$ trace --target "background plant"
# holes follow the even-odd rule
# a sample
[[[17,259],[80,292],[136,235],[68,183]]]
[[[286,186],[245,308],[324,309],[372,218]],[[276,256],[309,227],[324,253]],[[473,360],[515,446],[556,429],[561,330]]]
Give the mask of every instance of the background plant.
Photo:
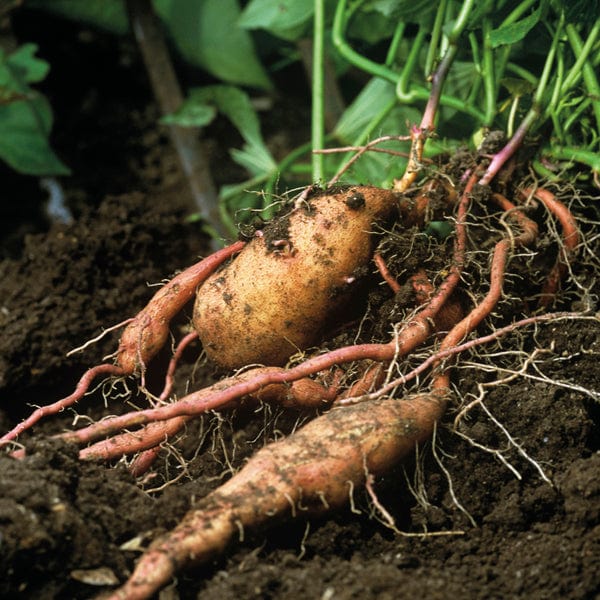
[[[596,0],[581,0],[575,3],[541,0],[466,2],[443,0],[437,3],[401,0],[251,0],[242,4],[234,0],[156,0],[152,3],[177,51],[193,66],[207,71],[217,80],[216,84],[188,90],[181,108],[162,120],[165,124],[204,128],[219,114],[227,118],[243,137],[243,147],[231,149],[231,158],[248,172],[247,180],[226,184],[219,190],[220,216],[232,236],[238,221],[260,209],[269,217],[273,201],[286,189],[331,179],[348,158],[347,152],[311,156],[311,149],[360,146],[381,135],[403,136],[418,122],[430,92],[430,77],[449,44],[454,43],[456,50],[440,102],[435,136],[426,142],[426,158],[464,146],[477,147],[490,129],[500,129],[509,137],[516,133],[530,140],[534,169],[547,178],[577,179],[579,183],[597,182],[600,117],[600,89],[597,72],[600,61],[600,15]],[[273,156],[261,132],[261,118],[253,102],[254,96],[273,93],[273,75],[284,65],[302,62],[311,68],[313,85],[312,138],[282,158]],[[127,13],[122,1],[34,0],[28,4],[111,30],[120,36],[128,32]],[[389,185],[405,168],[406,158],[371,151],[344,173],[344,181]],[[25,46],[7,65],[26,65],[18,89],[5,86],[3,109],[13,111],[27,94],[31,113],[31,91],[22,87],[43,77],[41,62],[33,62],[32,46]],[[49,107],[38,97],[35,105],[41,138],[46,141],[51,121]],[[53,156],[49,146],[37,143],[49,169],[64,175],[66,168]],[[408,152],[408,144],[393,140],[380,145],[380,150],[392,149]],[[465,18],[458,41],[448,37],[461,13]],[[14,136],[15,147],[36,147]],[[27,159],[12,165],[27,172]],[[34,171],[40,160],[31,160],[29,173]]]
[[[32,86],[45,78],[50,67],[47,62],[36,56],[37,48],[35,44],[26,43],[10,53],[0,48],[0,158],[17,171],[32,175],[67,175],[69,170],[50,148],[49,137],[53,121],[52,109],[46,98]]]

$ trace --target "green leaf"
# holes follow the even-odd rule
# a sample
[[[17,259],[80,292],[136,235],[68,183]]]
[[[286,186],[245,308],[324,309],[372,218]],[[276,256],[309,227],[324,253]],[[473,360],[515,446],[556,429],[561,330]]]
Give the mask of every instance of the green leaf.
[[[314,12],[314,4],[313,0],[251,0],[249,4],[244,9],[238,22],[240,26],[249,29],[265,28],[276,35],[279,30],[289,30],[305,24],[310,20]]]
[[[401,9],[397,0],[375,0],[370,3],[370,5],[373,9],[381,13],[384,17],[389,18],[396,17]]]
[[[500,80],[500,84],[506,88],[512,96],[522,96],[533,93],[536,89],[535,85],[530,82],[520,78],[506,77]]]
[[[276,169],[276,164],[265,143],[261,133],[259,120],[248,95],[237,87],[225,85],[216,85],[193,89],[180,110],[168,118],[180,125],[184,125],[184,119],[178,119],[177,114],[189,114],[195,112],[201,115],[199,120],[195,121],[190,118],[190,125],[203,125],[202,119],[209,116],[211,111],[217,111],[227,117],[232,123],[246,142],[242,150],[232,150],[232,155],[236,162],[246,168],[254,175],[269,173]]]
[[[16,170],[25,174],[41,176],[48,175],[68,175],[70,171],[53,152],[48,141],[48,134],[52,125],[52,114],[49,104],[43,97],[37,96],[34,100],[18,101],[0,105],[0,157]]]
[[[45,77],[49,69],[48,63],[34,56],[37,48],[34,44],[25,44],[8,56],[0,50],[0,158],[20,173],[36,175],[61,175],[68,174],[69,170],[58,158],[51,149],[48,141],[53,119],[51,107],[44,97],[29,87],[28,83],[38,82]]]
[[[237,23],[240,13],[238,0],[152,0],[155,9],[164,22],[182,56],[191,64],[203,68],[218,78],[229,82],[270,89],[271,83],[256,54],[251,37]],[[123,0],[28,0],[28,6],[41,9],[121,35],[128,34],[130,30],[128,17]]]
[[[49,64],[45,61],[34,56],[38,48],[36,44],[28,43],[21,46],[16,50],[7,58],[6,63],[7,67],[11,70],[14,76],[22,82],[29,83],[33,83],[41,81],[47,76],[49,69]]]
[[[237,0],[159,0],[155,0],[155,8],[164,21],[179,50],[186,60],[192,64],[204,68],[219,79],[227,82],[270,89],[271,83],[257,56],[249,33],[238,25],[240,10]]]
[[[71,20],[85,23],[119,35],[123,35],[129,32],[129,23],[123,0],[28,0],[27,4],[28,8],[38,8],[61,16]]]
[[[217,113],[216,107],[208,105],[201,99],[194,97],[188,97],[183,103],[179,109],[174,113],[165,116],[160,119],[160,123],[167,125],[176,125],[184,127],[202,127],[207,125],[212,122]]]
[[[248,170],[252,176],[265,175],[272,173],[277,166],[266,146],[259,144],[245,144],[241,150],[235,149],[231,149],[231,155],[235,162]]]
[[[481,29],[483,20],[486,15],[492,14],[501,7],[496,6],[496,0],[480,0],[474,4],[469,13],[467,24],[467,30],[476,30]],[[446,24],[443,29],[447,33],[454,25],[454,20],[452,20],[450,24]],[[456,13],[461,8],[457,6]]]
[[[366,131],[369,132],[367,141],[381,135],[388,134],[407,135],[411,124],[421,122],[421,112],[417,107],[397,103],[394,85],[380,78],[372,78],[343,114],[333,132],[342,144],[354,144],[359,140],[364,144]],[[392,182],[393,178],[402,175],[406,161],[399,157],[381,153],[367,152],[352,166],[351,171],[344,176],[344,181],[357,183],[374,182],[384,187]],[[387,148],[395,150],[408,150],[408,143],[403,147],[396,141],[380,144],[377,148]],[[378,115],[382,115],[376,129],[372,129],[371,121]],[[337,171],[338,166],[334,166],[333,172]],[[340,162],[339,154],[335,160]]]
[[[600,15],[600,0],[558,0],[557,3],[564,9],[567,22],[584,24],[589,22],[590,17]]]
[[[0,101],[5,102],[14,99],[25,99],[31,90],[27,83],[38,82],[45,78],[49,70],[49,66],[47,62],[34,56],[37,49],[36,44],[25,44],[17,48],[12,54],[6,55],[0,48]]]
[[[373,77],[361,91],[352,103],[343,113],[335,128],[334,135],[344,143],[352,144],[360,135],[371,119],[395,99],[395,89],[393,85],[382,79]]]
[[[239,89],[231,86],[218,85],[194,89],[177,112],[162,118],[161,123],[171,125],[202,127],[210,123],[218,112],[224,114],[234,125],[246,142],[242,150],[232,148],[231,153],[235,161],[246,169],[253,175],[263,174],[272,172],[276,165],[262,138],[259,120],[246,93]]]
[[[247,143],[262,141],[259,121],[248,95],[242,90],[233,86],[219,85],[191,89],[190,98],[196,102],[214,106],[219,112],[223,114],[231,121]]]
[[[363,5],[361,10],[357,16],[362,12],[376,12],[389,21],[389,25],[392,29],[395,28],[399,21],[410,23],[426,24],[432,20],[434,14],[438,7],[438,3],[430,0],[372,0]]]
[[[362,43],[374,44],[391,37],[396,26],[396,22],[375,11],[359,12],[350,24],[347,35],[351,38],[358,40]]]
[[[524,39],[529,32],[540,20],[542,13],[542,4],[535,11],[526,17],[520,20],[490,31],[490,37],[489,37],[492,48],[496,48],[503,45],[512,45]]]

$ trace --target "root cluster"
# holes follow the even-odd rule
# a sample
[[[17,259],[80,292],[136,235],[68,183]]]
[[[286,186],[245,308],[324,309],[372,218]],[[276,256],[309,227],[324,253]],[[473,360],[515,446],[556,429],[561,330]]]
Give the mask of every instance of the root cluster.
[[[552,483],[542,467],[495,417],[486,402],[487,391],[519,377],[542,378],[553,385],[570,387],[599,400],[598,392],[544,375],[539,358],[550,350],[533,347],[530,332],[545,323],[576,319],[599,320],[594,311],[596,299],[588,272],[599,267],[588,232],[595,223],[583,210],[584,204],[578,194],[552,192],[531,180],[507,191],[479,185],[479,168],[474,161],[459,180],[451,169],[437,169],[422,183],[396,195],[398,213],[377,225],[367,269],[360,273],[361,285],[344,315],[335,315],[316,347],[302,348],[282,366],[248,364],[208,386],[176,398],[177,367],[187,346],[198,338],[193,331],[176,344],[161,393],[151,395],[144,378],[155,354],[168,338],[170,321],[210,276],[218,283],[222,271],[248,243],[239,241],[188,269],[166,284],[135,318],[126,323],[114,364],[98,365],[85,373],[73,394],[35,412],[1,439],[17,458],[25,452],[10,445],[42,418],[74,405],[98,376],[135,377],[152,407],[111,417],[57,436],[80,446],[80,458],[111,461],[125,457],[134,476],[145,478],[164,449],[179,460],[174,441],[191,420],[205,414],[265,404],[300,413],[309,422],[289,436],[265,445],[241,470],[193,508],[177,528],[154,542],[138,563],[134,574],[113,598],[147,598],[169,580],[178,568],[210,559],[246,528],[255,528],[276,520],[325,512],[350,501],[355,488],[365,486],[380,517],[390,528],[396,525],[373,491],[373,477],[389,470],[421,442],[430,439],[450,402],[454,410],[454,431],[480,450],[494,454],[517,478],[521,476],[502,449],[486,447],[464,433],[462,426],[476,406],[497,427],[510,447],[531,463],[545,482]],[[502,341],[508,336],[519,339],[517,349],[505,350]],[[574,311],[548,312],[566,301],[578,308]],[[290,260],[291,252],[276,260]]]

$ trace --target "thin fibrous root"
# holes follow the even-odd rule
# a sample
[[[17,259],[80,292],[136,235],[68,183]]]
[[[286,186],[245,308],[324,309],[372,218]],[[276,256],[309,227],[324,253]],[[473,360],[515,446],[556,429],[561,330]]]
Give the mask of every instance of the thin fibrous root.
[[[253,369],[191,394],[172,404],[109,418],[78,431],[61,434],[60,439],[80,444],[88,443],[131,427],[141,426],[158,421],[166,422],[174,418],[184,418],[178,422],[181,428],[188,417],[227,407],[233,402],[247,396],[267,401],[271,390],[277,390],[275,401],[279,402],[282,391],[285,395],[283,405],[322,405],[323,399],[334,400],[331,396],[315,390],[314,386],[322,387],[318,382],[311,380],[310,376],[341,364],[367,359],[377,362],[388,362],[411,351],[433,332],[433,317],[444,310],[447,304],[440,304],[454,288],[443,285],[440,290],[414,319],[405,326],[392,341],[385,344],[368,344],[345,347],[312,358],[289,369],[270,367]],[[111,458],[150,448],[164,439],[160,434],[160,425],[156,425],[147,439],[139,432],[128,433],[100,442],[82,452],[82,458]]]
[[[287,370],[266,370],[253,377],[237,382],[227,382],[222,389],[210,388],[210,394],[203,390],[189,395],[173,404],[110,418],[80,431],[61,434],[64,439],[81,444],[97,440],[107,435],[112,435],[128,427],[142,426],[155,421],[166,421],[176,417],[185,417],[204,413],[213,409],[226,407],[230,402],[254,393],[270,384],[289,384],[340,364],[366,359],[378,362],[388,362],[411,351],[426,340],[435,328],[434,319],[444,309],[460,278],[464,261],[466,238],[464,221],[469,201],[469,195],[476,181],[474,173],[468,180],[458,203],[455,249],[450,273],[424,308],[387,344],[367,344],[341,348],[313,358]],[[135,443],[136,451],[153,447],[157,442],[146,445],[142,440]],[[111,452],[111,456],[117,456],[129,451],[126,444],[121,447],[120,454]],[[106,448],[97,446],[99,458],[106,456]],[[97,457],[96,453],[88,448],[86,456]],[[110,445],[111,440],[107,440],[103,445]]]

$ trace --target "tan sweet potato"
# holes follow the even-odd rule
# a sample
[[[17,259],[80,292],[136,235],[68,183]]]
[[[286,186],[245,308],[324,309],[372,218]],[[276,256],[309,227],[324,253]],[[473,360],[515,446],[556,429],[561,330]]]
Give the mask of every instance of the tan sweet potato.
[[[365,484],[367,475],[378,476],[387,472],[414,449],[416,444],[429,438],[435,424],[444,411],[448,397],[448,388],[443,388],[404,400],[384,399],[362,403],[330,411],[312,421],[288,437],[260,449],[237,474],[198,503],[174,530],[156,539],[141,558],[129,580],[106,600],[142,600],[152,597],[179,570],[208,561],[223,552],[228,544],[246,529],[253,530],[287,519],[322,514],[346,504],[351,500],[353,490]]]
[[[371,258],[373,250],[372,231],[374,222],[389,217],[396,206],[396,195],[391,191],[369,186],[356,186],[333,191],[321,192],[302,202],[286,215],[275,220],[264,228],[227,267],[208,278],[198,291],[193,320],[208,356],[224,367],[235,368],[254,363],[282,366],[293,353],[316,342],[333,313],[339,310],[352,295],[358,275]]]

